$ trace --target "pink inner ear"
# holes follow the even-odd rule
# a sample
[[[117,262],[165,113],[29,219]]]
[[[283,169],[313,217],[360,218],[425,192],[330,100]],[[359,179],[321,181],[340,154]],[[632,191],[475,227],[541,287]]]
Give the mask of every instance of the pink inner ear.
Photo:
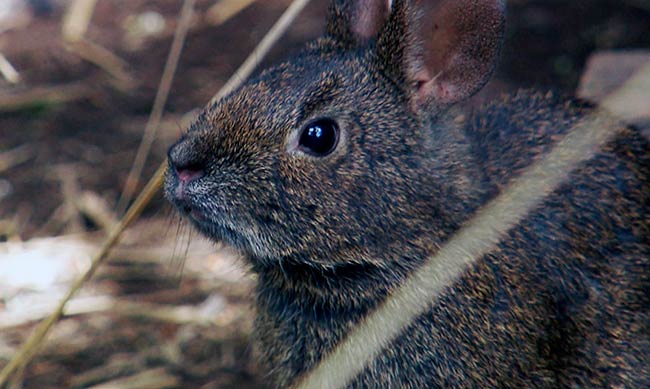
[[[373,38],[377,36],[383,24],[388,17],[390,10],[390,0],[356,0],[354,6],[351,30],[356,37],[361,41],[365,41]]]
[[[498,56],[503,29],[504,7],[502,0],[421,0],[416,2],[419,7],[419,26],[415,32],[420,41],[415,43],[416,56],[410,58],[410,68],[417,71],[412,75],[417,83],[417,100],[422,103],[431,99],[443,103],[455,103],[472,95],[488,80]]]
[[[456,97],[460,92],[457,85],[453,83],[445,81],[444,76],[441,72],[433,77],[427,70],[421,69],[415,75],[417,95],[416,97],[418,106],[419,105],[425,104],[433,95],[438,103],[453,103]]]

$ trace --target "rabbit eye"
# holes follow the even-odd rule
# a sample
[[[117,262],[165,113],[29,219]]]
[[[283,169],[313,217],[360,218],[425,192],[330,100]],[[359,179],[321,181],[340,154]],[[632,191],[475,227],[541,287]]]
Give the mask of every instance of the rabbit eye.
[[[336,148],[339,137],[339,132],[338,125],[332,119],[319,119],[312,122],[305,127],[300,135],[299,144],[301,149],[309,154],[316,156],[325,156],[331,153]]]

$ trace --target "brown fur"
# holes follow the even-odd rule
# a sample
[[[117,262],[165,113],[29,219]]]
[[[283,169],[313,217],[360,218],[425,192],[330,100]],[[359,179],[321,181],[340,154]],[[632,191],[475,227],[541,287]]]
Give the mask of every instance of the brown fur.
[[[449,39],[470,42],[438,56],[461,56],[453,60],[429,60],[423,25],[421,2],[433,9],[444,2],[396,1],[389,17],[377,10],[367,26],[384,25],[370,41],[348,26],[356,1],[333,1],[327,35],[289,61],[268,70],[220,102],[206,109],[190,130],[170,151],[167,196],[207,235],[241,249],[258,275],[256,347],[273,383],[284,388],[316,365],[355,325],[468,220],[479,207],[498,194],[520,172],[545,153],[590,109],[552,96],[524,91],[459,118],[449,104],[466,98],[483,84],[493,69],[503,26],[499,1],[488,1],[464,15],[449,14],[453,20],[490,16],[487,49],[471,54],[462,52],[481,36],[462,30]],[[428,312],[417,318],[356,380],[353,386],[371,387],[476,386],[650,386],[650,146],[634,130],[625,129],[589,162],[577,167],[569,179],[523,221],[489,254],[477,260]],[[335,119],[341,129],[340,144],[332,154],[321,158],[299,153],[291,146],[306,123],[321,116]],[[441,65],[447,74],[445,92],[422,85],[439,82],[429,73]],[[192,180],[180,181],[179,172],[192,172]],[[460,69],[470,73],[466,79],[455,76]]]

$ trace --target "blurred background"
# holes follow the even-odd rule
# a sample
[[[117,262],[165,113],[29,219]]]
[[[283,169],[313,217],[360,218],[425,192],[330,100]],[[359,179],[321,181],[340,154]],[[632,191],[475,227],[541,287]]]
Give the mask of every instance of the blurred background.
[[[72,280],[83,271],[108,230],[119,220],[118,203],[150,113],[179,20],[182,0],[0,0],[0,367],[5,365],[39,320],[51,310]],[[203,240],[178,218],[160,194],[147,208],[142,218],[128,231],[108,262],[72,303],[37,357],[13,379],[12,387],[112,387],[135,388],[182,387],[261,387],[264,381],[250,355],[249,338],[253,314],[250,305],[254,281],[231,250]],[[502,62],[492,82],[469,104],[480,104],[505,92],[532,87],[597,100],[650,60],[650,0],[510,0],[507,39]],[[138,191],[163,160],[168,147],[179,137],[202,106],[219,90],[286,8],[291,0],[197,0],[166,104]],[[312,0],[261,66],[277,62],[323,32],[327,0]],[[634,124],[650,136],[650,102]]]

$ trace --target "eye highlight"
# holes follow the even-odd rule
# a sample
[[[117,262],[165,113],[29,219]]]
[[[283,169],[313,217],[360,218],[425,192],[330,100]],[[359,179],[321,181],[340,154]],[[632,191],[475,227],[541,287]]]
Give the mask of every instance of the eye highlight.
[[[334,151],[338,143],[339,137],[339,129],[336,122],[327,118],[313,120],[303,129],[299,139],[299,146],[302,151],[315,156],[322,157],[327,155]]]

